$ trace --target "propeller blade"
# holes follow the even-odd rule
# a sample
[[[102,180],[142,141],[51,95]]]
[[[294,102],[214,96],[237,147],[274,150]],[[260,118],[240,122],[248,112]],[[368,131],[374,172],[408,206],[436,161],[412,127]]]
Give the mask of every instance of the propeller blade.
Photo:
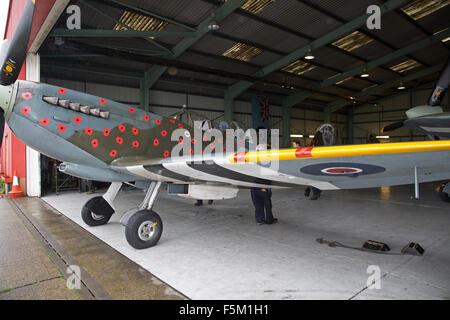
[[[438,81],[433,91],[431,96],[430,96],[428,104],[431,106],[436,106],[441,104],[442,99],[446,92],[450,83],[450,59],[449,59],[443,71],[442,71]]]
[[[388,125],[381,129],[381,133],[385,133],[386,132],[395,130],[404,126],[403,120],[399,122],[395,122]]]
[[[28,0],[27,4],[21,17],[18,25],[4,57],[2,61],[2,67],[0,71],[0,85],[9,85],[15,82],[19,75],[23,62],[26,57],[27,50],[32,23],[32,21],[34,10],[34,0]]]

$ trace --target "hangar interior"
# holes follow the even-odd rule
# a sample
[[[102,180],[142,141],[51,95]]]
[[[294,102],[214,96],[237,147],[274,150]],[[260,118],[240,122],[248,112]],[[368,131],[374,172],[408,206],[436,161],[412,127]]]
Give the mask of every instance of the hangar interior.
[[[340,145],[428,140],[428,136],[405,127],[383,134],[384,126],[407,119],[404,113],[414,106],[425,105],[449,56],[450,32],[449,24],[450,2],[446,0],[349,0],[343,1],[313,0],[60,0],[49,11],[42,42],[29,56],[27,67],[38,73],[29,79],[87,93],[166,116],[185,110],[199,120],[210,119],[215,127],[235,120],[242,129],[252,128],[252,99],[267,100],[269,107],[269,129],[279,129],[282,147],[289,147],[293,140],[300,140],[302,146],[308,146],[320,124],[331,123],[338,132]],[[43,200],[27,198],[16,200],[15,208],[27,216],[31,224],[48,231],[49,237],[93,279],[86,287],[98,289],[96,298],[289,299],[450,299],[450,264],[448,203],[439,200],[436,190],[443,182],[421,183],[421,198],[413,201],[414,185],[324,192],[317,202],[303,196],[303,189],[273,192],[274,211],[280,222],[272,226],[254,224],[254,211],[248,190],[241,190],[236,200],[215,201],[212,205],[194,206],[194,201],[177,198],[162,191],[155,205],[165,220],[165,233],[158,246],[141,251],[131,248],[124,239],[119,215],[115,215],[107,225],[93,228],[86,226],[80,218],[80,206],[93,195],[79,192],[81,181],[58,172],[55,160],[36,154],[27,159],[27,193]],[[420,243],[427,251],[422,257],[370,253],[319,244],[318,237],[355,247],[370,239],[386,242],[395,253],[410,241]],[[118,212],[123,212],[139,203],[146,193],[128,187],[118,195]],[[381,29],[371,29],[360,22],[370,4],[386,8],[381,15]],[[381,290],[370,290],[366,282],[370,265],[380,266],[383,281]],[[121,280],[114,287],[99,270],[102,263],[113,269],[111,259],[122,267],[110,271]],[[0,298],[36,298],[35,293],[15,289],[0,293]],[[3,289],[20,287],[30,281],[12,277],[1,282]],[[69,237],[60,236],[57,225],[63,218],[65,226],[79,229]],[[6,274],[13,274],[13,260],[2,265]],[[81,23],[80,28],[69,28],[77,12]],[[120,278],[128,263],[133,279]],[[447,111],[450,104],[448,93],[440,104]],[[136,285],[135,292],[125,291],[127,280]],[[137,285],[144,272],[147,289]],[[98,182],[97,195],[108,185]],[[124,256],[107,256],[112,250]],[[77,297],[55,295],[56,299]],[[3,220],[16,222],[4,215]],[[157,288],[150,294],[145,290]],[[2,255],[10,250],[4,247]]]

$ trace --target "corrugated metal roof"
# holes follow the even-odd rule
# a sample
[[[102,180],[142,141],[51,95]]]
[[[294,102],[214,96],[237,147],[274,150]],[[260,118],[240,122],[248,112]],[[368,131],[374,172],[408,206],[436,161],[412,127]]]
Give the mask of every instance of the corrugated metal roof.
[[[450,4],[450,0],[417,0],[401,8],[401,10],[410,16],[415,20],[421,19],[422,18]]]

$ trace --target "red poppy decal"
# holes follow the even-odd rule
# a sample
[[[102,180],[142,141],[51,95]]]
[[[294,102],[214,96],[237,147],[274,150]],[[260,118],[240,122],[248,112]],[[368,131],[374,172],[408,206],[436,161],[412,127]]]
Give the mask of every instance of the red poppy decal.
[[[208,146],[212,149],[214,149],[214,144],[212,143]]]
[[[117,149],[116,151],[115,149],[111,151],[109,155],[111,156],[109,157],[116,157],[117,155]]]
[[[139,130],[138,129],[134,127],[132,130],[132,131],[134,135],[138,135],[139,134]]]
[[[203,138],[204,143],[205,142],[207,141],[207,137],[205,135]]]
[[[106,104],[106,100],[102,98],[99,100],[100,105],[101,104]]]
[[[117,136],[116,141],[118,144],[122,144],[123,142],[123,138],[122,137],[118,137]]]
[[[196,141],[193,137],[193,139],[191,139],[191,143],[194,144],[196,143]]]
[[[147,115],[144,115],[144,119],[147,123],[150,119],[151,118]]]
[[[135,109],[132,107],[130,107],[129,110],[130,113],[135,113]]]
[[[29,106],[26,106],[22,108],[21,111],[22,114],[27,115],[30,113],[31,109]]]
[[[29,92],[26,92],[22,93],[22,98],[26,100],[28,100],[32,98],[32,94]]]
[[[66,128],[66,126],[62,124],[60,124],[57,126],[58,130],[62,133],[65,132]]]
[[[58,93],[63,94],[67,93],[66,92],[66,89],[62,88],[59,88],[58,91]]]
[[[165,137],[167,135],[167,131],[166,130],[162,130],[164,131],[161,131],[161,135]]]
[[[94,130],[88,127],[85,128],[85,133],[89,135],[92,135],[93,131]]]
[[[157,146],[159,145],[159,140],[158,139],[154,139],[154,145]]]
[[[133,141],[132,144],[132,146],[136,148],[139,147],[139,142],[137,141]]]
[[[193,155],[194,154],[194,150],[192,149],[190,149],[190,154]]]
[[[119,131],[124,132],[125,130],[126,129],[124,125],[120,124],[118,127]]]
[[[155,119],[155,121],[159,126],[161,124],[161,120],[159,119]]]
[[[183,125],[180,123],[178,124],[179,128],[183,128]]]
[[[50,122],[48,118],[44,118],[40,120],[40,124],[44,126],[47,126],[49,122]]]
[[[92,147],[97,148],[98,146],[98,140],[97,139],[93,139],[91,142]]]
[[[73,122],[76,124],[78,124],[82,122],[82,118],[78,116],[73,118]]]
[[[223,152],[226,152],[226,148],[224,146],[223,148]]]
[[[103,130],[104,137],[105,136],[109,136],[110,132],[110,129],[106,128]]]
[[[167,150],[165,151],[164,151],[163,155],[164,157],[168,157],[169,155],[169,151]]]
[[[182,144],[183,142],[183,138],[181,138],[178,140],[178,144]]]
[[[170,119],[169,121],[174,124],[175,122],[175,120],[174,119]]]

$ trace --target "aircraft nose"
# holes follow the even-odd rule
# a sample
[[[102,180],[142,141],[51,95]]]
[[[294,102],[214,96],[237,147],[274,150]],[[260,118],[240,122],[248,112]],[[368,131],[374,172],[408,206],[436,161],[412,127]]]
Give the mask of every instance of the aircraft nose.
[[[0,85],[0,109],[2,109],[4,113],[4,118],[8,119],[11,112],[12,112],[14,105],[14,101],[13,97],[15,96],[16,89],[17,89],[15,84],[10,85],[4,86]]]

